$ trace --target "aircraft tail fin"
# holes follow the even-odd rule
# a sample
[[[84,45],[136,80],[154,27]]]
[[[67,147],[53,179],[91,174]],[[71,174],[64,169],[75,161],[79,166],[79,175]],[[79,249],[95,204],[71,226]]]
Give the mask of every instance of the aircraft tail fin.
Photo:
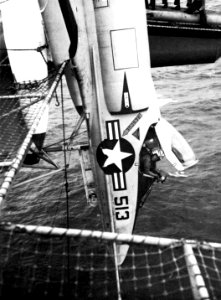
[[[162,149],[167,159],[178,171],[182,171],[195,165],[198,161],[196,158],[195,154],[189,144],[186,140],[168,121],[163,118],[162,117],[155,127],[156,133],[160,143]]]

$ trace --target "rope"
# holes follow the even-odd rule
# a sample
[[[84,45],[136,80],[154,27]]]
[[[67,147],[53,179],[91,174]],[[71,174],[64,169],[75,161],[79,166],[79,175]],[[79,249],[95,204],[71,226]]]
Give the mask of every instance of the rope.
[[[67,155],[65,146],[63,150],[64,158],[64,163],[65,167],[64,171],[65,185],[66,205],[66,216],[67,228],[71,227],[70,226],[69,221],[69,190],[68,183],[67,164]],[[65,129],[65,124],[64,107],[64,103],[63,86],[62,77],[61,80],[61,95],[62,113],[62,122],[63,138],[64,142],[66,140]],[[68,291],[70,291],[70,242],[68,238],[67,240],[67,274],[68,288],[69,286]]]

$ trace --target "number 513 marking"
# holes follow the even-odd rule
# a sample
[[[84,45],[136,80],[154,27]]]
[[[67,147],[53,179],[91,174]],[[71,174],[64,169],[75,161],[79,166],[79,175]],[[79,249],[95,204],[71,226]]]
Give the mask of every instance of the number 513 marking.
[[[129,211],[128,198],[127,196],[123,196],[121,197],[116,197],[114,198],[115,208],[115,212],[116,220],[125,220],[129,219]]]

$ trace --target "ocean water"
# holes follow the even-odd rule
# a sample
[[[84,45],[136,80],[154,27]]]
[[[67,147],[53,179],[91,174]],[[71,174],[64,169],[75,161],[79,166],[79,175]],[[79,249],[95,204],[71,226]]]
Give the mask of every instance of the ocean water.
[[[221,122],[220,118],[221,110],[220,100],[221,96],[221,61],[217,60],[214,64],[178,66],[152,69],[153,79],[160,103],[167,103],[161,107],[162,116],[166,119],[180,131],[193,148],[199,162],[194,168],[189,171],[187,178],[179,178],[171,177],[163,184],[156,184],[139,214],[134,233],[165,237],[186,238],[191,238],[210,241],[221,241],[220,227],[221,223],[221,188],[220,184],[221,170]],[[79,160],[77,152],[67,153],[66,159],[70,166],[68,173],[68,200],[65,193],[65,179],[64,174],[58,173],[30,183],[11,189],[4,208],[2,219],[15,223],[56,226],[68,226],[74,228],[101,229],[100,215],[97,207],[87,205],[85,197]],[[62,125],[57,120],[62,118],[60,108],[54,100],[51,105],[51,111],[46,143],[52,143],[60,138],[63,133]],[[66,137],[72,133],[73,124],[77,121],[78,117],[65,85],[65,119]],[[15,184],[42,174],[47,171],[36,169],[32,170],[26,168],[21,170],[16,179]],[[64,165],[62,152],[52,154],[53,158],[60,166]],[[218,1],[207,1],[208,8],[219,9]],[[76,140],[82,142],[86,140],[85,126]]]
[[[156,89],[159,94],[160,98],[171,98],[169,102],[161,108],[162,115],[182,133],[193,149],[199,162],[194,168],[189,170],[187,178],[174,178],[170,177],[164,184],[155,185],[153,190],[150,196],[142,210],[138,219],[136,231],[138,233],[141,229],[146,228],[144,233],[156,236],[179,237],[202,239],[217,241],[221,242],[220,223],[221,201],[220,202],[221,189],[220,184],[221,168],[219,167],[221,162],[221,138],[220,115],[221,111],[220,100],[221,87],[220,86],[221,62],[218,61],[213,64],[203,65],[193,65],[178,67],[173,67],[152,69],[152,73]]]

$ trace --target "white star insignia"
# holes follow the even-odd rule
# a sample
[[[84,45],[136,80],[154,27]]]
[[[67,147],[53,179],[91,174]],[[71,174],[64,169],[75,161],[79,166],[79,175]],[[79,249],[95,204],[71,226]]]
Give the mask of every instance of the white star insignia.
[[[112,164],[115,164],[122,172],[122,161],[123,159],[132,155],[132,153],[123,152],[120,150],[120,146],[119,139],[113,149],[102,149],[103,153],[108,156],[108,157],[104,163],[103,167],[106,167]]]

